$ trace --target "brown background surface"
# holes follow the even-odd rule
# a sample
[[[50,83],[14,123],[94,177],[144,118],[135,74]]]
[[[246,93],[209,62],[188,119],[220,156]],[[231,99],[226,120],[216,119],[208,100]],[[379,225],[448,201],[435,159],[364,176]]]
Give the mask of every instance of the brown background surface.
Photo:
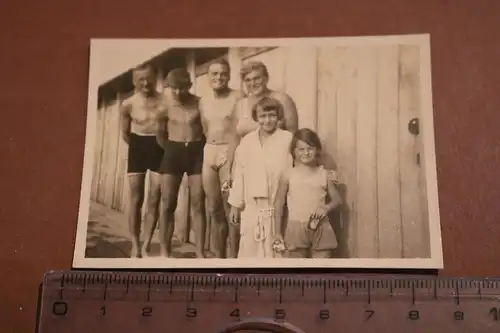
[[[500,2],[493,0],[451,0],[441,1],[417,0],[351,1],[336,5],[333,1],[186,1],[148,0],[142,8],[139,1],[78,1],[54,0],[18,2],[4,0],[0,5],[0,61],[2,65],[0,107],[3,117],[0,134],[1,213],[0,254],[0,308],[2,332],[32,332],[35,322],[36,292],[44,272],[51,269],[69,269],[71,265],[79,199],[86,116],[89,37],[272,37],[339,36],[421,33],[431,33],[432,62],[437,161],[445,263],[444,276],[500,276],[500,152],[500,65]]]

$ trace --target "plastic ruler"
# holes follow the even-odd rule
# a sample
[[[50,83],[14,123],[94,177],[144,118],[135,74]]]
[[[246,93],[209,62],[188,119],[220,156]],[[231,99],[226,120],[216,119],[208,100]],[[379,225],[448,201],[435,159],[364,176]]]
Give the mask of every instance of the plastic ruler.
[[[330,333],[373,332],[438,333],[455,332],[500,332],[500,279],[456,278],[417,276],[294,274],[249,274],[101,272],[63,271],[47,272],[41,287],[37,333],[125,332],[214,332],[326,332]]]

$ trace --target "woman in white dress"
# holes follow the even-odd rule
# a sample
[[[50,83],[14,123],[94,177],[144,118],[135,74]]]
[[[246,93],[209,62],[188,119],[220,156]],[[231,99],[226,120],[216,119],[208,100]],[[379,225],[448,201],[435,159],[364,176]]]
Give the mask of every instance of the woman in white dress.
[[[231,206],[230,219],[231,223],[240,223],[240,243],[238,258],[272,258],[277,256],[273,248],[274,232],[275,228],[274,217],[274,208],[279,181],[283,173],[292,166],[292,159],[290,148],[293,136],[291,132],[279,128],[279,124],[283,119],[283,106],[278,100],[268,97],[264,97],[252,107],[252,119],[258,124],[257,128],[244,136],[240,143],[234,164],[233,180],[228,201]]]

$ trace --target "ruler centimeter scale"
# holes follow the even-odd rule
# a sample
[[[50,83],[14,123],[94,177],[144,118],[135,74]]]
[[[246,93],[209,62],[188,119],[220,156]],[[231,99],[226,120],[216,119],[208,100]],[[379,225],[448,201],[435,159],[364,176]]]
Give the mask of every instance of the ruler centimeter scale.
[[[500,279],[454,278],[413,276],[343,275],[292,275],[185,273],[147,273],[54,271],[46,273],[39,302],[38,333],[69,332],[73,333],[94,332],[203,332],[224,333],[257,331],[290,333],[295,332],[340,332],[344,333],[359,332],[423,332],[427,333],[438,332],[500,332]]]

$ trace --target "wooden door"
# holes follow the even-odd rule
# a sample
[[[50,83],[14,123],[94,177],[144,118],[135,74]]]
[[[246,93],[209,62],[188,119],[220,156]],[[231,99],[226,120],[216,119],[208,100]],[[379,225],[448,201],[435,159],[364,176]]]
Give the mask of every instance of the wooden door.
[[[419,136],[409,133],[408,124],[412,119],[420,117],[419,47],[387,45],[370,46],[330,47],[318,48],[318,132],[323,141],[325,150],[335,162],[341,181],[345,186],[346,206],[343,224],[350,257],[373,258],[429,257],[428,225],[426,210],[426,199],[422,168],[418,164],[417,157],[421,149]]]

